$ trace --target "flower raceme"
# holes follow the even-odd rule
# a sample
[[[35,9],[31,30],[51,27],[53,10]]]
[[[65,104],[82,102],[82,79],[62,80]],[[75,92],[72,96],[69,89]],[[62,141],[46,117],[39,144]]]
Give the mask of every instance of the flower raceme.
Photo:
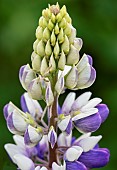
[[[106,119],[109,113],[109,110],[106,104],[102,104],[102,99],[97,97],[90,100],[92,92],[86,92],[76,98],[76,94],[74,92],[70,92],[65,99],[62,106],[59,105],[59,98],[60,94],[64,93],[66,89],[76,90],[88,88],[93,84],[96,78],[96,72],[92,65],[93,65],[92,58],[90,55],[84,54],[81,58],[80,53],[83,43],[81,38],[76,37],[76,30],[72,25],[72,21],[65,7],[60,8],[58,4],[50,6],[42,11],[42,16],[40,17],[38,26],[36,30],[36,39],[33,45],[33,50],[31,57],[32,67],[28,64],[21,67],[19,71],[19,79],[22,86],[26,91],[21,97],[21,110],[11,102],[5,105],[3,110],[9,131],[14,134],[13,138],[16,144],[6,144],[5,148],[14,164],[21,170],[72,170],[70,169],[79,170],[86,170],[103,167],[108,163],[110,154],[108,149],[104,148],[99,148],[98,142],[101,140],[102,136],[91,136],[91,133],[95,132]],[[83,134],[77,139],[72,134],[72,133],[75,128],[78,134],[79,133]],[[46,103],[43,108],[37,100],[42,100]]]
[[[61,133],[58,138],[58,147],[57,151],[59,159],[63,159],[64,160],[64,164],[63,165],[59,165],[53,161],[52,166],[52,170],[60,169],[61,170],[66,170],[66,169],[70,170],[70,168],[74,168],[75,170],[79,169],[80,170],[86,170],[89,168],[97,168],[105,166],[109,160],[109,152],[107,149],[103,148],[99,148],[97,144],[100,140],[102,138],[101,134],[100,136],[91,136],[90,137],[91,133],[88,133],[83,135],[77,139],[73,139],[71,133],[69,137],[67,136],[63,133]],[[34,147],[30,148],[25,145],[23,136],[15,135],[13,137],[16,144],[7,144],[6,143],[5,148],[12,160],[20,169],[25,170],[36,170],[40,169],[43,170],[47,170],[47,163],[44,159],[45,155],[47,158],[48,154],[48,146],[47,135],[43,136],[42,140]],[[42,168],[39,167],[41,166],[36,166],[36,161],[43,163],[43,167],[41,163]],[[27,164],[24,164],[25,161],[27,161]]]
[[[26,148],[34,154],[35,149],[38,157],[44,161],[45,155],[49,153],[48,147],[50,142],[52,149],[58,140],[58,146],[57,151],[59,154],[65,152],[64,155],[63,160],[66,161],[66,167],[77,166],[75,168],[82,167],[82,163],[78,163],[77,159],[71,160],[75,157],[74,150],[77,150],[75,146],[83,147],[83,151],[80,147],[81,150],[78,150],[78,155],[80,160],[79,154],[82,152],[84,156],[86,154],[94,151],[94,156],[96,150],[96,157],[99,151],[100,157],[102,153],[107,154],[107,158],[110,154],[102,149],[94,150],[89,152],[89,148],[94,148],[96,144],[90,144],[91,141],[97,141],[101,139],[101,136],[97,137],[90,137],[90,133],[86,133],[88,132],[95,131],[100,125],[108,116],[108,107],[104,104],[99,104],[102,100],[99,98],[95,98],[90,100],[91,92],[84,93],[75,100],[75,93],[71,92],[66,98],[64,102],[62,107],[58,106],[58,128],[63,132],[59,136],[57,141],[57,134],[51,126],[47,138],[45,127],[35,127],[35,124],[37,124],[40,118],[43,114],[43,111],[39,103],[29,97],[28,93],[24,93],[21,97],[21,107],[23,111],[20,110],[15,106],[11,103],[7,104],[4,108],[4,115],[6,119],[9,130],[14,134],[15,134],[14,139],[16,143],[20,141],[23,145]],[[5,148],[12,159],[25,160],[26,155],[24,151],[22,156],[22,152],[16,151],[19,148],[13,145],[15,144],[5,144]],[[71,134],[74,127],[79,131],[85,132],[87,135],[83,137],[83,136],[76,140],[72,143],[73,139]],[[19,118],[20,113],[26,114],[30,114],[30,116],[33,121],[26,121],[25,117],[21,119],[27,123],[25,127]],[[20,112],[17,113],[15,120],[13,115],[12,117],[10,116],[14,114],[13,110],[16,109]],[[15,154],[21,154],[19,155],[10,155],[14,152],[8,149],[13,147]],[[32,168],[36,164],[30,160]],[[27,162],[29,158],[33,158],[32,154],[28,156]],[[80,117],[77,118],[76,112],[78,112]],[[69,157],[72,153],[73,151],[73,158]],[[24,138],[20,136],[20,134],[24,134]],[[106,162],[104,165],[109,161],[106,157]],[[10,125],[9,120],[14,124]],[[82,137],[85,142],[81,142]],[[19,166],[20,163],[15,163]],[[32,124],[32,122],[36,122],[37,123]],[[15,131],[13,130],[12,126],[14,127]],[[58,164],[54,167],[59,166]],[[87,107],[89,111],[88,114]],[[77,121],[82,121],[78,123]],[[23,132],[21,131],[23,128]],[[71,148],[67,148],[71,146]],[[75,117],[74,113],[75,111]],[[23,167],[23,161],[22,164]],[[19,147],[19,142],[18,144]],[[77,156],[77,151],[76,154]],[[60,159],[61,161],[61,156]],[[99,165],[94,165],[97,166]]]

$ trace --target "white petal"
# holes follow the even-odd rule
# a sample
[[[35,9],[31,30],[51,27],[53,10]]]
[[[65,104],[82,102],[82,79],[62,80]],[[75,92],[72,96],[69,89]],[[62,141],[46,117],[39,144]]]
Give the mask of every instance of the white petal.
[[[70,66],[65,65],[65,67],[62,73],[63,77],[64,76],[69,72],[72,67]]]
[[[39,170],[49,170],[45,167],[43,167]]]
[[[5,144],[5,146],[4,147],[7,152],[14,163],[16,163],[16,160],[14,159],[14,155],[18,154],[22,154],[27,155],[26,151],[18,146],[13,144]]]
[[[83,108],[82,106],[82,110],[89,109],[94,107],[98,105],[102,100],[103,99],[98,98],[94,98],[89,101],[88,102]]]
[[[66,166],[65,161],[63,165],[59,166],[57,163],[53,162],[52,165],[52,170],[66,170]]]
[[[70,134],[66,136],[66,146],[70,146],[69,147],[71,146],[72,138],[72,131]]]
[[[79,142],[79,146],[81,146],[82,147],[84,152],[87,152],[95,147],[96,144],[101,140],[102,136],[101,135],[99,136],[95,136],[87,137],[83,139],[82,138]]]
[[[18,135],[14,135],[13,138],[15,142],[20,148],[25,149],[24,138],[22,136]]]
[[[73,121],[87,117],[92,115],[98,112],[98,109],[96,108],[92,108],[90,109],[85,111],[84,113],[82,112],[72,118]]]
[[[58,141],[58,146],[66,146],[65,140],[65,136],[64,133],[61,133],[58,137],[57,143]]]
[[[70,92],[67,96],[63,104],[61,113],[68,114],[70,112],[71,108],[72,105],[75,99],[76,94],[74,92]]]
[[[36,170],[40,170],[40,166],[38,166],[34,169]]]
[[[25,156],[20,154],[16,154],[14,157],[15,160],[18,166],[21,170],[34,170],[35,169],[34,164],[32,160]]]
[[[87,133],[85,133],[82,135],[76,140],[75,139],[75,144],[77,140],[77,143],[79,141],[86,138],[91,136],[91,132]]]
[[[63,77],[70,71],[71,67],[72,66],[68,66],[66,64],[63,71],[59,70],[58,74],[58,78],[60,78],[61,75]]]
[[[73,146],[67,150],[65,154],[67,160],[69,161],[73,161],[77,160],[80,156],[82,154],[83,150],[81,147],[77,146]]]
[[[25,132],[25,131],[27,127],[27,123],[26,122],[18,112],[19,111],[15,110],[13,112],[13,124],[16,129],[21,132]]]
[[[35,116],[36,112],[40,117],[42,113],[42,109],[39,103],[35,100],[31,99],[29,95],[27,94],[29,93],[24,93],[25,101],[28,108],[30,114],[34,116]]]
[[[85,53],[79,62],[77,66],[79,72],[81,72],[87,64],[89,62],[88,58],[86,54]]]
[[[70,147],[71,146],[72,136],[72,131],[69,136],[68,134],[66,137],[65,133],[61,133],[58,138],[57,143],[58,141],[58,146],[66,146]]]
[[[85,68],[78,74],[79,76],[78,80],[77,87],[80,87],[87,83],[90,78],[91,72],[91,67],[88,63]]]
[[[74,101],[74,102],[72,106],[72,110],[76,110],[79,109],[85,105],[86,105],[91,96],[92,93],[90,92],[86,92],[82,94]]]
[[[48,147],[48,136],[46,135],[44,135],[39,143],[41,145],[39,146],[46,144]]]
[[[30,125],[28,127],[28,131],[30,139],[31,142],[34,143],[38,143],[36,142],[40,141],[41,137],[42,139],[42,134],[40,133],[41,134],[37,133],[36,128],[35,128]]]
[[[68,125],[71,118],[71,116],[69,115],[64,118],[66,119],[64,119],[59,122],[58,121],[58,126],[61,131],[65,131]]]

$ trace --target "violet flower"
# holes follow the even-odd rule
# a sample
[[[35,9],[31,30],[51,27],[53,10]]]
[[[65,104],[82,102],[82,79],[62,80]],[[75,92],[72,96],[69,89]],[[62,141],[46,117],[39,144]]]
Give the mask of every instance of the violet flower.
[[[81,58],[80,51],[83,45],[82,39],[77,37],[76,29],[72,26],[72,21],[68,13],[65,4],[61,9],[58,3],[55,5],[50,5],[42,11],[42,15],[39,19],[39,24],[36,30],[36,39],[33,45],[33,51],[31,55],[31,62],[32,67],[28,64],[21,67],[19,71],[19,78],[22,86],[26,91],[21,97],[21,110],[11,102],[5,105],[3,110],[7,125],[8,128],[11,133],[15,134],[13,137],[16,144],[6,144],[5,148],[13,163],[16,164],[18,170],[72,170],[70,169],[79,170],[88,170],[94,168],[98,168],[106,166],[109,161],[110,154],[108,149],[99,147],[98,143],[102,137],[101,135],[97,136],[91,136],[91,133],[96,131],[107,118],[109,113],[109,110],[106,104],[102,104],[102,99],[97,97],[90,100],[92,92],[86,92],[76,98],[76,94],[73,92],[69,93],[64,101],[62,106],[59,105],[59,96],[64,93],[65,93],[66,89],[76,90],[88,88],[93,84],[96,78],[96,71],[93,67],[93,61],[91,55],[84,54]],[[75,136],[72,136],[74,128],[78,129],[77,133],[83,133],[80,137],[76,139]],[[42,100],[46,103],[44,108],[39,104],[38,100]]]

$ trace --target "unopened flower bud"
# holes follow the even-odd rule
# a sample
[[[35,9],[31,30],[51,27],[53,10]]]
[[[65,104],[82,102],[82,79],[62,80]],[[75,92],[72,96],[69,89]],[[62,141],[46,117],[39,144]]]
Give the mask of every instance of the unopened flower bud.
[[[45,48],[45,54],[48,56],[50,56],[52,52],[52,49],[50,44],[50,40],[48,40],[46,45]]]
[[[50,72],[54,72],[56,69],[56,65],[55,60],[53,56],[53,53],[50,58],[49,65],[50,68]]]
[[[65,116],[62,114],[63,115],[62,118],[60,114],[58,124],[59,129],[63,132],[67,132],[65,133],[69,135],[71,133],[72,127],[72,120],[70,114],[69,116]]]
[[[41,128],[40,127],[34,128],[33,126],[29,125],[26,131],[24,136],[24,140],[25,144],[29,147],[35,147],[33,146],[37,145],[37,143],[41,140],[43,136],[43,132]]]
[[[37,46],[37,52],[39,56],[43,57],[45,54],[45,46],[43,41],[42,40],[40,41],[39,42]]]
[[[59,32],[58,37],[59,43],[62,43],[64,40],[64,35],[63,28],[61,28],[60,30],[60,34]]]
[[[43,27],[43,17],[40,17],[39,20],[39,26],[42,27]]]
[[[72,21],[68,13],[65,13],[67,14],[63,17],[65,18],[67,22],[71,24]]]
[[[53,92],[52,91],[50,81],[47,86],[46,91],[45,98],[47,105],[48,106],[52,105],[53,101],[54,103],[54,99]]]
[[[54,29],[55,29],[55,34],[57,35],[59,32],[59,27],[57,22]]]
[[[65,4],[61,9],[60,12],[60,13],[63,18],[66,14],[67,12]]]
[[[43,76],[44,75],[48,68],[47,62],[45,56],[42,60],[41,65],[40,72]]]
[[[37,51],[37,46],[39,42],[38,38],[33,44],[33,48],[36,53]]]
[[[28,91],[29,97],[30,95],[32,99],[39,100],[42,98],[42,93],[41,84],[39,78],[34,78],[36,79],[32,80],[30,84],[29,83]]]
[[[38,73],[40,71],[41,61],[41,57],[34,52],[33,52],[31,57],[32,59],[32,66],[33,70],[37,71]]]
[[[63,51],[62,52],[58,62],[58,67],[60,70],[64,70],[64,69],[66,62],[66,57]]]
[[[54,48],[54,52],[55,58],[59,58],[58,57],[60,51],[60,48],[57,40],[56,43],[56,44]]]
[[[46,28],[48,24],[47,20],[43,17],[43,28]]]
[[[53,29],[51,36],[51,42],[52,46],[54,46],[56,42],[56,37],[54,33],[54,31]]]
[[[59,24],[59,27],[64,29],[65,28],[66,28],[67,23],[65,18],[63,18]]]
[[[40,40],[43,38],[43,28],[39,26],[38,26],[36,30],[36,37],[39,41]]]
[[[57,141],[57,135],[55,131],[53,126],[51,126],[49,130],[48,137],[48,141],[50,142],[51,146],[51,148],[54,148],[55,144]]]
[[[77,64],[79,60],[79,51],[71,44],[70,52],[69,53],[67,57],[67,64],[70,65]]]
[[[80,51],[81,47],[82,49],[83,42],[81,38],[75,38],[74,41],[74,47]]]
[[[62,16],[59,12],[56,17],[57,22],[60,22],[62,20]]]
[[[55,23],[56,19],[55,15],[52,13],[51,18],[52,22]]]
[[[50,31],[52,31],[53,27],[54,29],[54,25],[51,20],[50,18],[48,25],[47,23],[47,26]]]
[[[43,32],[43,37],[44,41],[48,41],[50,38],[50,32],[48,28],[46,27]]]
[[[70,44],[73,44],[74,40],[76,37],[76,30],[72,25],[71,27],[71,35],[69,36],[69,40]]]
[[[43,17],[47,19],[48,21],[51,16],[51,13],[49,9],[47,7],[46,9],[42,11],[42,13]]]
[[[64,30],[65,35],[70,36],[71,34],[71,26],[68,22],[67,25],[65,29]]]
[[[69,40],[67,36],[65,34],[65,38],[63,43],[61,47],[65,54],[68,54],[69,50]]]
[[[73,66],[68,74],[67,73],[65,84],[69,89],[73,89],[76,85],[78,80],[78,71],[76,67],[74,66]]]
[[[55,87],[55,91],[59,94],[57,95],[60,95],[64,89],[64,77],[62,76],[60,76],[56,83]]]
[[[53,13],[55,15],[57,15],[59,13],[60,9],[58,2],[56,5],[55,5],[50,6],[49,4],[49,8],[52,14]]]

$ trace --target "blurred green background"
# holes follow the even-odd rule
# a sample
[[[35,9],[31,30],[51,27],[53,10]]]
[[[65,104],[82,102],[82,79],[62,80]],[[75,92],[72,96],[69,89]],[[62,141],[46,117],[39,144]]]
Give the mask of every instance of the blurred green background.
[[[94,96],[98,96],[102,98],[104,103],[107,103],[110,109],[110,115],[106,122],[101,127],[95,134],[102,134],[103,138],[99,145],[102,147],[106,147],[110,149],[111,153],[110,163],[106,167],[100,169],[107,170],[115,170],[117,161],[116,157],[117,151],[117,137],[116,133],[117,111],[117,1],[111,0],[89,0],[91,1],[83,0],[58,0],[61,7],[64,3],[66,5],[69,13],[73,20],[73,24],[77,31],[77,36],[82,38],[84,42],[84,45],[81,51],[81,54],[85,53],[90,54],[93,58],[94,62],[94,66],[97,71],[97,79],[95,83],[92,87],[87,89],[92,91]],[[7,143],[12,142],[12,134],[8,130],[3,116],[2,109],[5,104],[11,100],[18,106],[20,106],[20,96],[24,91],[20,84],[18,77],[18,73],[20,66],[30,62],[30,58],[32,50],[32,45],[35,39],[35,31],[38,23],[38,19],[41,15],[41,10],[47,7],[48,3],[52,4],[57,2],[54,0],[0,0],[0,170],[15,170],[16,168],[9,159],[4,149],[4,144]],[[78,94],[88,90],[79,91]]]

